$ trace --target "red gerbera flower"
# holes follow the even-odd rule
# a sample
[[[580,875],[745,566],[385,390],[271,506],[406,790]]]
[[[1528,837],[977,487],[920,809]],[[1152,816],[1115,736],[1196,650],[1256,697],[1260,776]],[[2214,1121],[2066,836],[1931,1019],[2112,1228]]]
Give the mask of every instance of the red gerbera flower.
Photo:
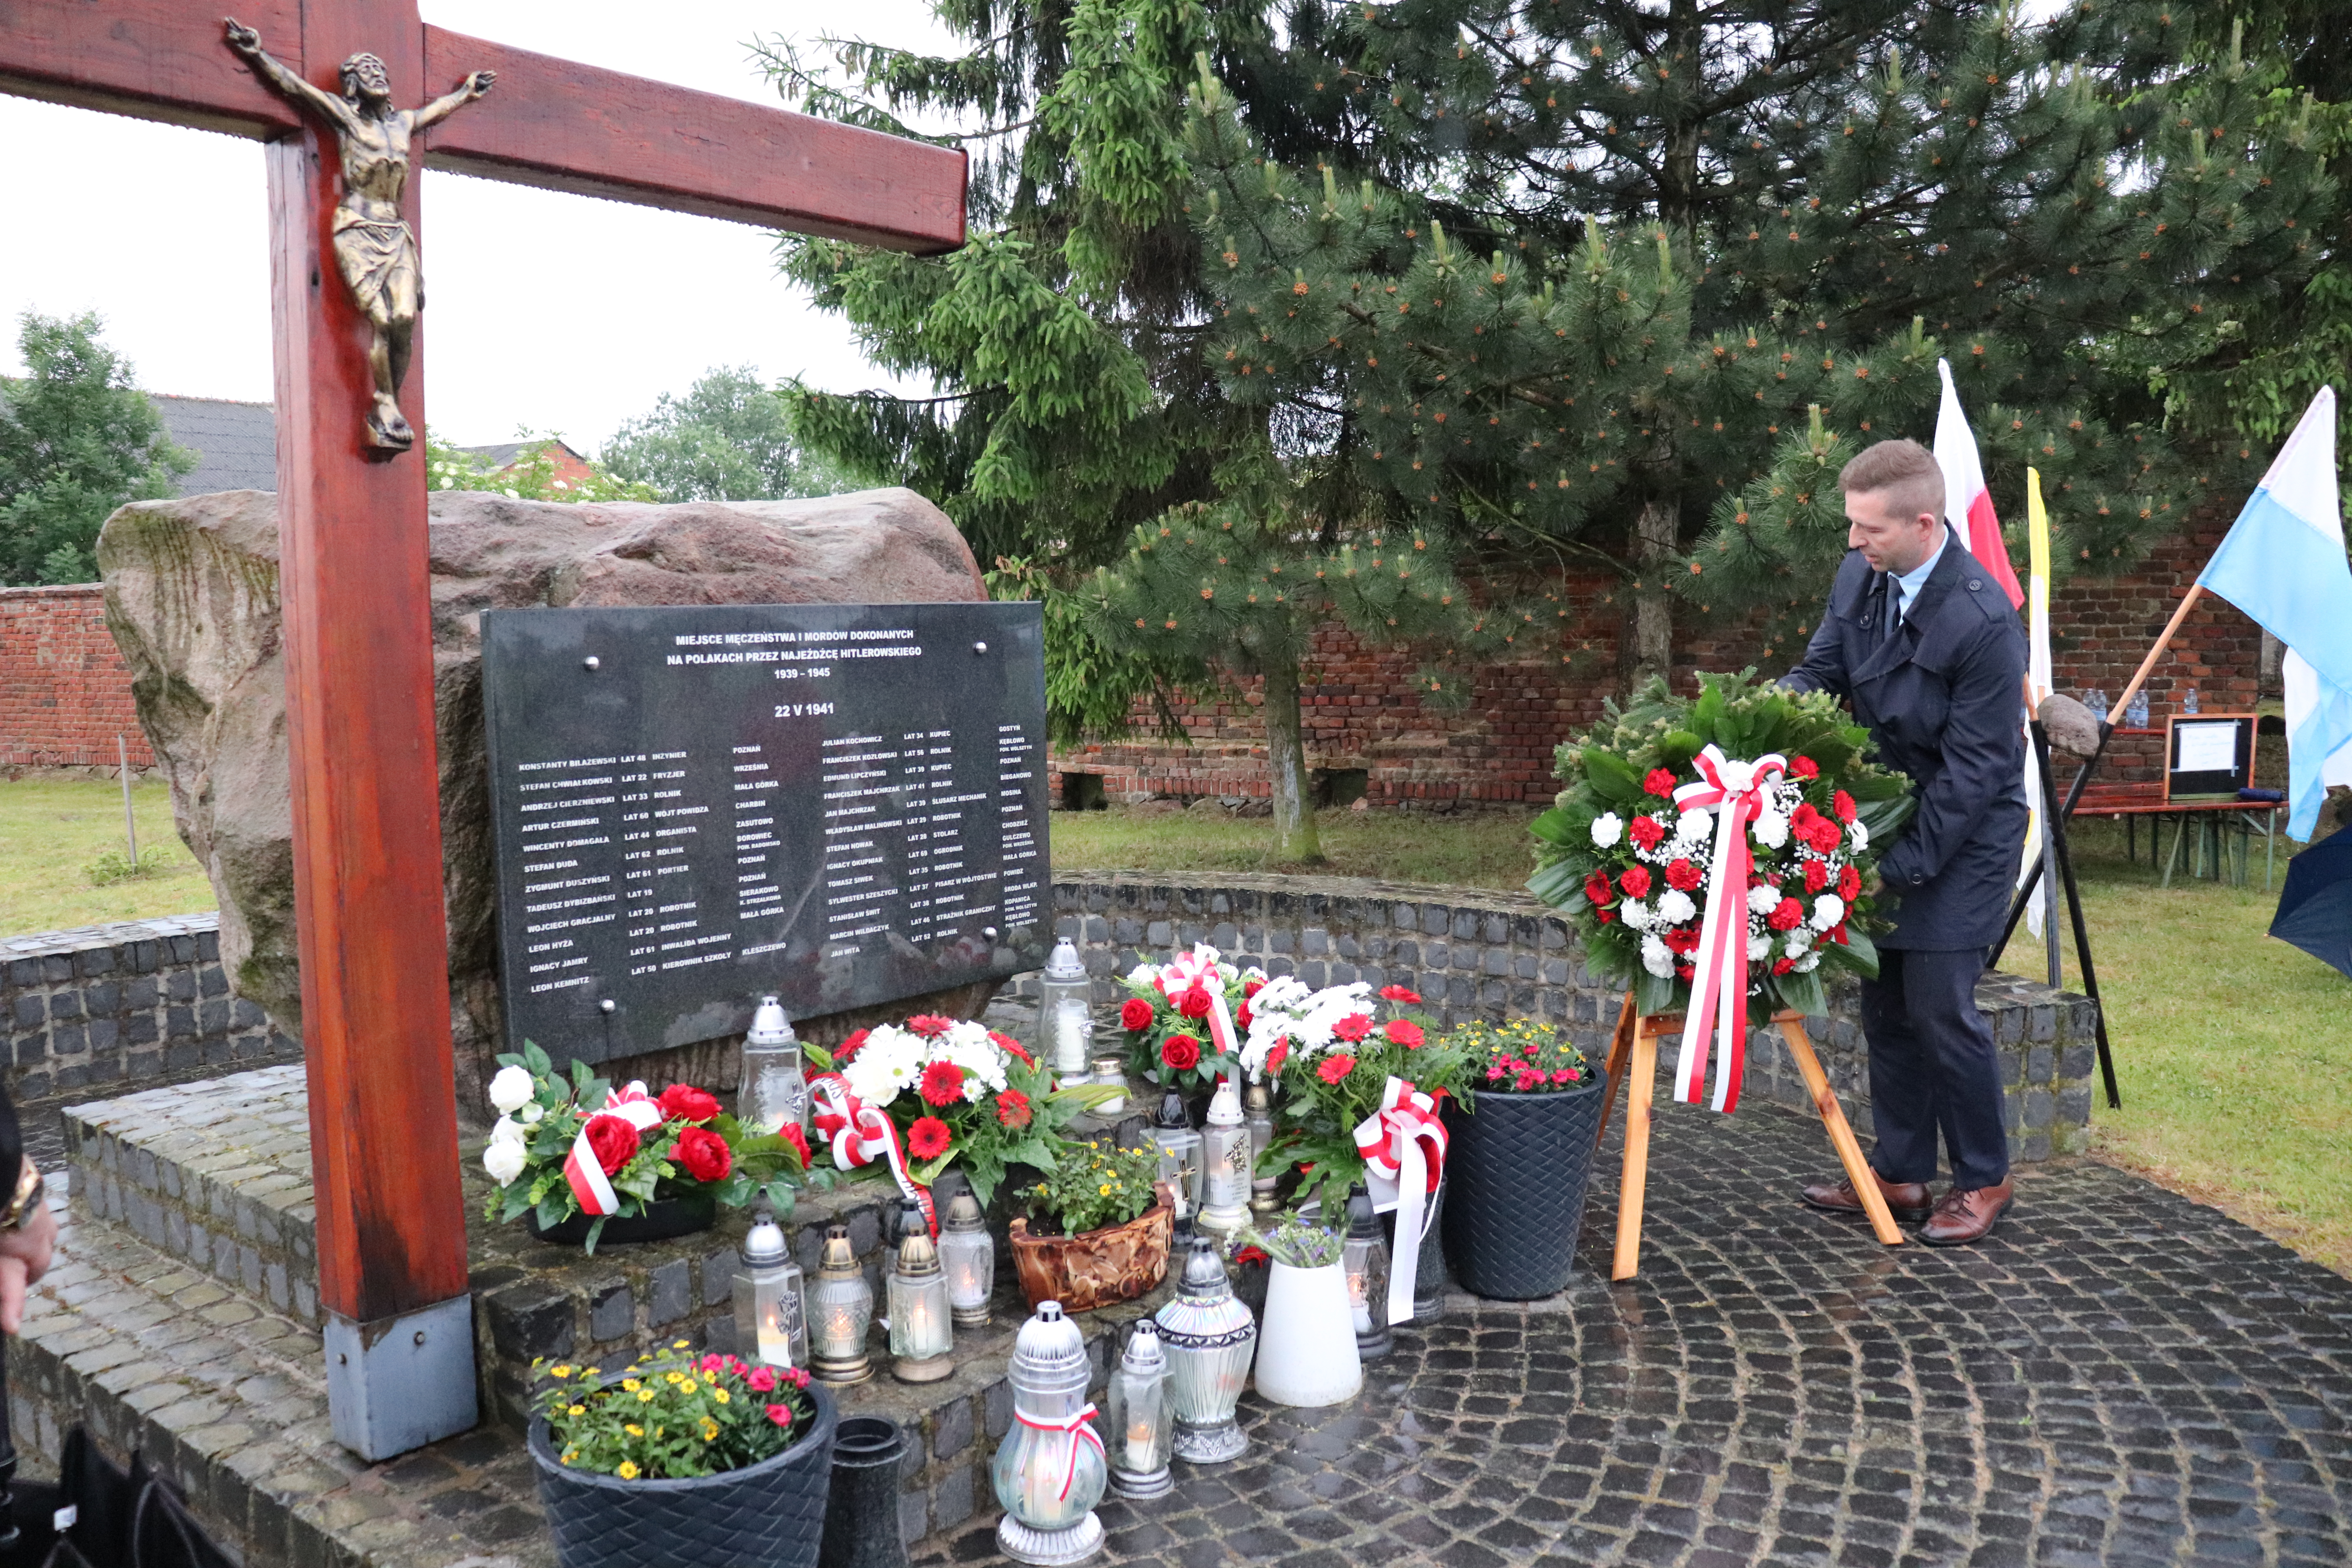
[[[1394,1020],[1385,1026],[1384,1032],[1390,1040],[1408,1049],[1417,1048],[1425,1042],[1425,1033],[1420,1026],[1406,1020]]]
[[[867,1041],[871,1030],[862,1028],[852,1033],[832,1055],[836,1067],[845,1066],[854,1058]]]
[[[1584,892],[1589,903],[1598,908],[1611,901],[1612,898],[1611,884],[1605,873],[1598,869],[1588,875],[1584,884]]]
[[[1646,896],[1652,886],[1651,873],[1645,868],[1637,866],[1626,869],[1618,879],[1619,886],[1625,897],[1638,899]]]
[[[910,1032],[925,1037],[934,1037],[946,1034],[953,1027],[955,1020],[940,1015],[920,1015],[909,1017],[907,1026]]]
[[[1665,868],[1665,879],[1670,887],[1687,892],[1697,888],[1702,880],[1702,873],[1696,864],[1685,858],[1677,858],[1668,863]]]
[[[1360,1013],[1350,1015],[1339,1020],[1332,1026],[1332,1032],[1336,1037],[1352,1044],[1362,1041],[1370,1035],[1374,1023],[1369,1015]]]
[[[1279,1076],[1289,1051],[1287,1041],[1278,1041],[1269,1050],[1265,1058],[1265,1069],[1268,1075]]]
[[[1851,824],[1856,819],[1857,808],[1854,800],[1846,791],[1839,790],[1834,793],[1832,806],[1835,816],[1841,823]]]
[[[1809,756],[1800,755],[1791,760],[1789,765],[1789,772],[1794,776],[1801,780],[1811,780],[1818,777],[1821,770],[1818,763]]]
[[[1839,874],[1838,892],[1841,899],[1850,903],[1859,893],[1861,886],[1860,874],[1855,867],[1850,864],[1842,868]]]
[[[1662,798],[1671,798],[1675,787],[1674,773],[1663,768],[1650,770],[1643,781],[1643,788],[1648,795]]]
[[[936,1117],[927,1115],[917,1120],[908,1130],[908,1143],[909,1152],[918,1158],[929,1159],[946,1152],[951,1143],[952,1134],[947,1123]]]
[[[1642,816],[1633,819],[1627,829],[1628,837],[1642,849],[1653,849],[1664,837],[1666,831],[1654,816]]]
[[[1013,1037],[996,1031],[990,1031],[989,1038],[1000,1047],[1026,1065],[1034,1067],[1035,1062],[1028,1051]]]
[[[1349,1055],[1339,1054],[1328,1057],[1317,1068],[1318,1076],[1328,1085],[1336,1085],[1344,1079],[1356,1067],[1356,1058]]]
[[[1002,1125],[1015,1129],[1027,1126],[1033,1119],[1033,1108],[1027,1096],[1020,1090],[1008,1089],[997,1097],[997,1116]]]
[[[1423,997],[1402,984],[1391,984],[1381,988],[1377,994],[1383,1000],[1405,1004],[1420,1004]]]
[[[923,1100],[933,1106],[945,1107],[962,1100],[965,1069],[951,1062],[935,1061],[925,1066],[919,1085],[919,1093]]]

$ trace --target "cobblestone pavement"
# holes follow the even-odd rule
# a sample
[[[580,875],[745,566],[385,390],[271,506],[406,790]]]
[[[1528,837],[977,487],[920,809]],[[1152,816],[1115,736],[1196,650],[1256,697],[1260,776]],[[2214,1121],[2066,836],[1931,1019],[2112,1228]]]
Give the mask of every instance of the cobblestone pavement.
[[[1362,1396],[1328,1411],[1288,1411],[1244,1401],[1251,1453],[1229,1468],[1180,1470],[1174,1494],[1147,1503],[1105,1502],[1110,1563],[1143,1565],[1429,1563],[1463,1568],[1505,1564],[1853,1565],[2338,1564],[2352,1562],[2352,1284],[2198,1204],[2088,1163],[2022,1175],[2017,1206],[1991,1242],[1972,1249],[1879,1248],[1866,1228],[1801,1209],[1791,1193],[1799,1174],[1834,1169],[1818,1122],[1759,1105],[1729,1118],[1662,1104],[1654,1138],[1643,1275],[1622,1287],[1606,1280],[1615,1203],[1616,1133],[1602,1154],[1576,1279],[1563,1296],[1522,1307],[1454,1298],[1454,1312],[1372,1367]],[[992,1528],[925,1543],[921,1564],[993,1560]]]

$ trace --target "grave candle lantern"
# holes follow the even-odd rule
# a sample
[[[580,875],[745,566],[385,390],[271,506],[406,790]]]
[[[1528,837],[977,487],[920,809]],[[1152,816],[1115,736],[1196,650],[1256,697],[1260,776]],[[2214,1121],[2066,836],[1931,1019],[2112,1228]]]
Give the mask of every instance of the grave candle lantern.
[[[950,1205],[937,1247],[945,1278],[953,1322],[960,1327],[982,1327],[990,1321],[990,1301],[994,1287],[995,1263],[993,1242],[974,1194],[968,1187],[958,1191]]]
[[[774,1134],[789,1122],[806,1132],[809,1118],[809,1095],[800,1045],[776,994],[762,995],[742,1045],[739,1098],[741,1120],[761,1132]]]
[[[1348,1227],[1342,1247],[1341,1261],[1360,1357],[1367,1360],[1385,1355],[1393,1348],[1393,1334],[1387,1316],[1391,1258],[1370,1197],[1360,1187],[1351,1192],[1347,1204]]]
[[[782,1367],[807,1367],[809,1344],[802,1292],[802,1271],[790,1257],[785,1236],[768,1211],[761,1209],[747,1235],[732,1285],[738,1352],[747,1359]]]
[[[1090,1003],[1091,984],[1072,940],[1058,941],[1041,976],[1039,1052],[1047,1058],[1057,1079],[1066,1085],[1086,1079],[1092,1031]]]
[[[1200,1209],[1203,1191],[1202,1135],[1192,1127],[1181,1094],[1171,1089],[1164,1095],[1150,1133],[1160,1151],[1157,1180],[1167,1184],[1175,1195],[1175,1216],[1179,1223],[1192,1218]]]
[[[1275,1131],[1271,1113],[1269,1090],[1263,1083],[1252,1086],[1247,1094],[1245,1123],[1250,1138],[1252,1176],[1249,1206],[1262,1226],[1269,1224],[1279,1206],[1279,1175],[1256,1176],[1257,1163],[1272,1145]]]
[[[946,1279],[935,1245],[919,1220],[901,1237],[896,1270],[888,1281],[889,1344],[893,1356],[893,1375],[907,1383],[926,1383],[944,1379],[953,1371],[951,1311]]]
[[[1106,1418],[1112,1446],[1109,1467],[1112,1489],[1124,1498],[1139,1499],[1161,1496],[1172,1489],[1170,1467],[1173,1435],[1166,1391],[1171,1370],[1153,1319],[1139,1320],[1120,1363],[1108,1379],[1106,1400]]]
[[[873,1374],[866,1346],[874,1302],[873,1292],[850,1247],[846,1226],[837,1224],[828,1227],[815,1285],[809,1294],[809,1317],[813,1323],[814,1352],[811,1371],[826,1383],[846,1385],[864,1382]]]
[[[1248,1201],[1251,1194],[1252,1136],[1244,1120],[1237,1085],[1230,1076],[1220,1081],[1212,1100],[1202,1138],[1202,1163],[1204,1169],[1202,1205],[1198,1222],[1202,1228],[1227,1236],[1239,1231],[1249,1223]]]
[[[1173,1453],[1193,1463],[1215,1463],[1237,1458],[1249,1446],[1234,1415],[1256,1344],[1257,1326],[1249,1308],[1234,1296],[1213,1241],[1200,1237],[1186,1261],[1177,1297],[1155,1314],[1171,1368],[1168,1400],[1174,1423]]]
[[[1093,1510],[1105,1491],[1108,1477],[1104,1445],[1091,1423],[1096,1408],[1086,1399],[1090,1370],[1082,1335],[1056,1301],[1046,1300],[1019,1331],[1008,1373],[1013,1398],[1013,1425],[997,1449],[991,1474],[996,1497],[1006,1511],[997,1530],[998,1548],[1015,1562],[1037,1564],[1073,1564],[1093,1555],[1103,1543],[1104,1529]]]

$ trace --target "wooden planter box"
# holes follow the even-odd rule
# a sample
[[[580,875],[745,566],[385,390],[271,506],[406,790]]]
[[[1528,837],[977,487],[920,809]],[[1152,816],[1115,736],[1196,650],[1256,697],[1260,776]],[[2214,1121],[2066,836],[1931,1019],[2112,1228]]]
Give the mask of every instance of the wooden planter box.
[[[1016,1217],[1010,1224],[1010,1243],[1018,1280],[1032,1308],[1046,1300],[1057,1300],[1066,1311],[1083,1311],[1137,1298],[1158,1287],[1166,1276],[1171,1242],[1174,1213],[1172,1195],[1162,1184],[1153,1206],[1132,1221],[1069,1237],[1030,1237],[1025,1217]]]

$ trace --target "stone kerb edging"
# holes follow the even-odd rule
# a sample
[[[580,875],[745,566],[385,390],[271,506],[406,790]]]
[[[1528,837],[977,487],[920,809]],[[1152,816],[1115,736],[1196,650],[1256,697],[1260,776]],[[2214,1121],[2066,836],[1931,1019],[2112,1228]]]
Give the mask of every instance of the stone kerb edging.
[[[1115,977],[1137,958],[1205,940],[1233,959],[1318,985],[1358,981],[1410,985],[1446,1024],[1517,1015],[1556,1022],[1590,1052],[1604,1051],[1622,994],[1591,977],[1568,921],[1529,895],[1349,879],[1242,873],[1192,874],[1074,870],[1055,874],[1053,887],[1057,934],[1078,940],[1100,1006],[1125,994]],[[2087,998],[1995,972],[1978,986],[1977,1005],[1994,1019],[2013,1156],[2026,1162],[2086,1152],[2095,1062],[2095,1005]],[[1830,1016],[1807,1024],[1824,1068],[1864,1136],[1869,1135],[1866,1053],[1858,1021],[1856,988],[1850,983],[1832,986]],[[1807,1109],[1811,1099],[1776,1030],[1751,1031],[1746,1092]],[[1020,995],[1035,995],[1034,974],[1016,983]]]

